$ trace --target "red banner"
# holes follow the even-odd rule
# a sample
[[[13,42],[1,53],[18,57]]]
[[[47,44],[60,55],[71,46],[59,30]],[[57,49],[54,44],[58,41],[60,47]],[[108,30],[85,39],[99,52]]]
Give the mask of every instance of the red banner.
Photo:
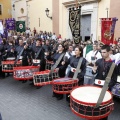
[[[102,18],[101,21],[101,41],[105,44],[110,45],[108,44],[113,43],[114,37],[114,33],[111,33],[112,25],[112,18]]]

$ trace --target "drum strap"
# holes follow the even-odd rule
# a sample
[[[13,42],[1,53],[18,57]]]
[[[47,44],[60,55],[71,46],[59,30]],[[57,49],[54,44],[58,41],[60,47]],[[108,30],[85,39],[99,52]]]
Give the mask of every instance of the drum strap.
[[[35,57],[36,60],[37,58],[40,53],[42,49],[42,46],[37,53]]]
[[[101,104],[104,98],[105,94],[108,89],[108,86],[111,79],[111,77],[113,73],[115,66],[115,64],[113,62],[112,64],[109,71],[107,76],[105,80],[105,82],[102,89],[99,97],[96,105],[95,108],[98,108]]]
[[[78,74],[80,70],[81,64],[82,64],[83,58],[80,58],[75,72],[73,78],[74,79],[76,79]]]
[[[14,63],[15,66],[17,62],[22,54],[24,50],[24,48],[23,48],[17,57],[17,58]]]
[[[58,65],[65,54],[66,53],[62,53],[56,62],[53,66],[50,71],[50,75]]]

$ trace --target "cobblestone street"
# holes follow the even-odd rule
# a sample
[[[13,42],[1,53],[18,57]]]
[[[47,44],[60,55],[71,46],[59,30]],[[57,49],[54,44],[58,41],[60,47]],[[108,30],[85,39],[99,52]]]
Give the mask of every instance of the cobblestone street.
[[[31,86],[30,87],[29,82],[25,83],[20,82],[13,79],[12,76],[11,76],[4,79],[0,79],[0,110],[3,120],[82,120],[82,119],[73,114],[68,106],[68,104],[65,100],[65,96],[64,99],[59,101],[55,98],[52,97],[52,87],[49,85],[43,87],[39,89],[37,89],[33,86]],[[120,108],[120,104],[119,99],[114,99],[115,103],[115,108],[111,115],[109,116],[109,120],[119,120],[120,118],[120,112],[119,114]]]

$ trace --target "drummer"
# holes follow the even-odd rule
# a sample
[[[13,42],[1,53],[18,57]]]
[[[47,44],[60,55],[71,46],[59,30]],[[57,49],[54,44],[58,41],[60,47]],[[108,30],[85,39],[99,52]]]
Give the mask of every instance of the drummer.
[[[70,57],[67,64],[69,64],[71,66],[71,70],[68,75],[68,77],[73,78],[74,74],[78,64],[79,60],[79,59],[83,57],[83,50],[81,46],[76,46],[75,49],[75,55]],[[78,80],[78,85],[83,85],[85,72],[86,72],[86,60],[84,57],[81,65],[80,70],[80,71],[77,76],[77,77],[79,81]],[[66,99],[69,103],[70,101],[70,97],[69,99],[68,95],[66,95]]]
[[[56,62],[59,58],[61,55],[62,54],[65,52],[65,48],[63,44],[58,44],[58,47],[56,53],[54,53],[54,55],[50,57],[49,55],[45,56],[49,59],[48,60],[55,62],[53,63],[57,63]],[[55,70],[58,72],[60,78],[61,76],[61,78],[64,77],[65,77],[65,73],[67,65],[66,67],[65,63],[63,66],[64,56],[58,65]],[[53,93],[52,97],[56,97],[58,99],[56,100],[60,100],[63,99],[63,95],[62,94],[58,94],[53,92]]]
[[[35,45],[32,46],[31,49],[32,60],[32,64],[35,66],[40,66],[40,71],[44,71],[45,69],[45,65],[46,63],[44,55],[44,51],[41,45],[42,39],[37,38],[36,41]],[[33,80],[30,84],[30,85],[34,85]],[[38,87],[36,88],[38,89],[42,87],[40,86]]]
[[[5,55],[3,56],[3,60],[15,60],[15,55],[16,57],[15,52],[15,48],[13,40],[11,40],[13,39],[9,40],[9,42],[7,46],[6,45]],[[7,73],[7,76],[9,76],[9,73]],[[9,65],[8,64],[8,66],[9,66]]]
[[[1,66],[3,58],[2,57],[4,54],[5,49],[4,51],[4,45],[2,44],[0,44],[0,77],[5,78],[5,74],[6,73],[2,72],[2,64]]]
[[[6,58],[11,58],[11,60],[15,60],[15,55],[16,57],[15,52],[15,48],[13,40],[9,40],[9,41],[6,51],[7,55]]]
[[[32,53],[33,65],[39,65],[40,67],[40,71],[44,71],[45,69],[45,64],[46,64],[45,60],[43,47],[41,46],[41,42],[42,40],[38,38],[37,40],[36,38],[36,44],[32,46],[31,51]],[[37,53],[38,55],[36,59],[36,57]],[[38,54],[38,52],[39,52],[39,53]]]
[[[94,65],[93,70],[93,74],[96,74],[95,81],[95,83],[93,83],[97,86],[103,87],[101,86],[103,86],[108,73],[113,61],[111,59],[109,53],[110,55],[110,46],[108,45],[103,45],[101,49],[102,58],[97,60],[95,64]],[[109,88],[107,89],[111,91],[111,90],[114,85],[115,85],[117,78],[117,67],[115,67],[115,68],[112,75],[110,82],[108,86]],[[107,116],[106,118],[100,120],[107,120],[108,118]]]
[[[19,57],[19,60],[22,62],[22,66],[28,66],[29,65],[29,62],[31,58],[31,56],[30,56],[30,52],[29,52],[28,45],[26,44],[26,45],[24,44],[22,37],[19,38],[19,46],[16,47],[15,50],[17,56],[16,57],[19,56],[20,52],[23,50],[23,52],[22,55]],[[24,49],[24,50],[23,49]]]

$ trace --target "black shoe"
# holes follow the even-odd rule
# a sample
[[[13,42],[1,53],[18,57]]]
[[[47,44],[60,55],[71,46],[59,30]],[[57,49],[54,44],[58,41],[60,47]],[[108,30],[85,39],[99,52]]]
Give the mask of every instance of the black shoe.
[[[37,86],[36,89],[39,89],[43,86]]]
[[[28,84],[30,85],[34,85],[33,81],[32,83]]]
[[[62,100],[63,98],[63,96],[59,96],[61,97],[57,97],[57,100]]]
[[[22,83],[26,83],[28,81],[24,80],[23,79]]]

